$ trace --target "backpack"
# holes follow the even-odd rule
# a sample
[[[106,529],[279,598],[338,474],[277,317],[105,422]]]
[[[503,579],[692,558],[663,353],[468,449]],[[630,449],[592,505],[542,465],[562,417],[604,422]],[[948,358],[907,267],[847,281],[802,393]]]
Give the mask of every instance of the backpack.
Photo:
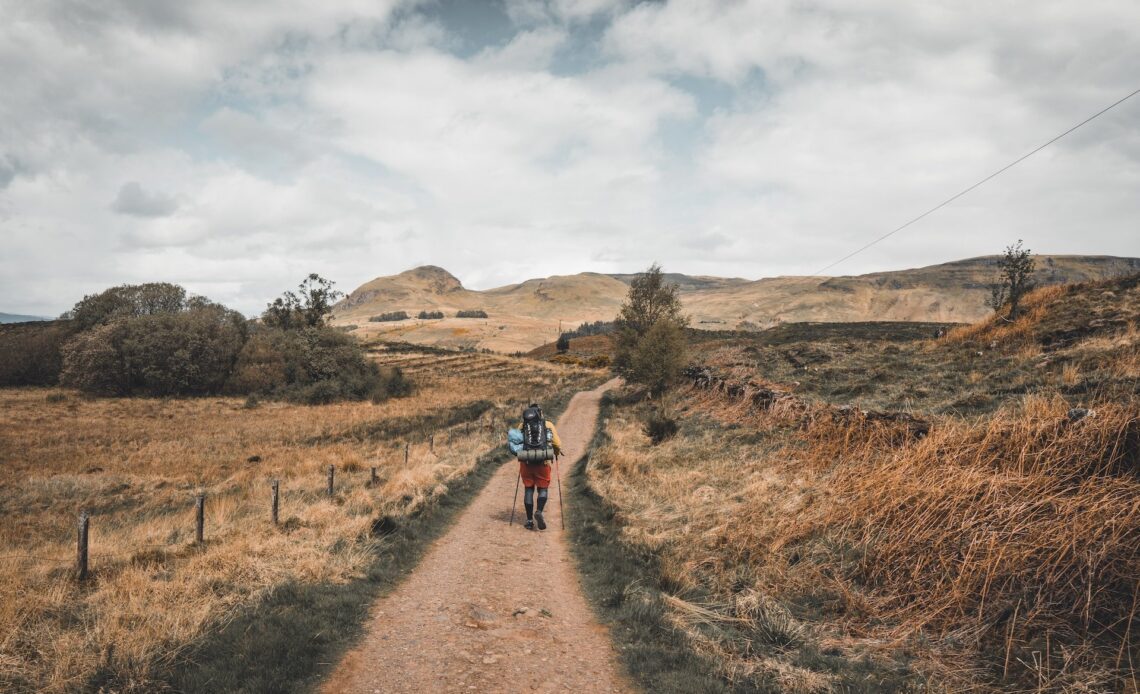
[[[522,432],[524,450],[542,450],[548,448],[548,431],[545,423],[545,419],[540,408],[536,406],[525,408],[523,415]]]

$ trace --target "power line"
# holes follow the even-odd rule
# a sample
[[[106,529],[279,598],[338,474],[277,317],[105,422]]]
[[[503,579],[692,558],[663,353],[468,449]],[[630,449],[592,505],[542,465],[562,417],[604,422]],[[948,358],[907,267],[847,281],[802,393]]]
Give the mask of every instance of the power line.
[[[1111,110],[1140,93],[1138,89],[1108,106],[1065,131],[1005,166],[900,226],[873,240],[836,261],[815,272],[812,276],[820,276],[824,272],[840,264],[915,223],[989,181],[1028,158]]]

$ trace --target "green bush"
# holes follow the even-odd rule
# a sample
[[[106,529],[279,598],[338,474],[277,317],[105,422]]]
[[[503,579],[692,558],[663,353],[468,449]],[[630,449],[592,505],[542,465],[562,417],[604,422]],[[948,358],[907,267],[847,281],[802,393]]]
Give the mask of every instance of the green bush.
[[[443,319],[444,315],[442,311],[430,311],[422,310],[417,316],[418,319],[425,320],[434,320]]]
[[[369,322],[388,322],[406,320],[410,318],[409,314],[405,311],[395,311],[393,312],[387,312],[369,318]]]
[[[332,328],[318,327],[290,330],[261,327],[252,334],[237,358],[236,366],[226,386],[226,391],[233,394],[256,394],[310,404],[320,404],[343,399],[372,399],[378,401],[390,396],[406,394],[411,388],[401,373],[382,373],[372,361],[368,360],[360,346],[352,337]]]
[[[246,326],[242,316],[219,305],[199,301],[190,309],[180,313],[151,314],[117,319],[81,333],[65,346],[62,384],[95,394],[114,395],[134,394],[156,396],[213,394],[221,391],[245,342]]]
[[[456,318],[488,318],[488,315],[485,310],[479,309],[473,310],[461,310],[456,313]]]
[[[28,323],[5,326],[0,330],[0,386],[47,385],[57,385],[62,364],[62,347],[74,332],[64,320],[46,323]]]

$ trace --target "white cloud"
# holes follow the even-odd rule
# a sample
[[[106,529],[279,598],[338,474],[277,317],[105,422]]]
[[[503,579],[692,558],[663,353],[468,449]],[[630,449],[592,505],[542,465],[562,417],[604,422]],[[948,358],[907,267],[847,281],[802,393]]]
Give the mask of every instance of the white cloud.
[[[1129,29],[1140,24],[1140,5],[1128,1],[956,3],[737,1],[510,0],[497,20],[514,26],[509,41],[490,35],[482,47],[448,33],[447,3],[387,2],[105,2],[0,0],[0,229],[6,248],[0,259],[0,310],[53,314],[85,294],[123,281],[169,280],[251,312],[313,270],[340,281],[342,288],[422,262],[444,265],[474,288],[581,270],[634,271],[658,259],[670,270],[745,276],[810,272],[930,207],[1133,89],[1140,48]],[[1140,254],[1134,225],[1140,213],[1139,97],[967,197],[836,269],[848,272],[928,264],[996,250],[1018,237],[1041,252]],[[543,249],[519,259],[526,243]]]

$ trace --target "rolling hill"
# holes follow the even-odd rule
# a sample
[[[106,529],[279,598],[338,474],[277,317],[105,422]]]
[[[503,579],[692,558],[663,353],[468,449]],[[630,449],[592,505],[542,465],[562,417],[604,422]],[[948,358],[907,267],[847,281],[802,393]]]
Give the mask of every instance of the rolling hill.
[[[13,314],[0,312],[0,324],[29,322],[49,320],[43,317],[37,316],[18,314]]]
[[[536,279],[483,291],[466,289],[459,279],[440,267],[422,266],[393,276],[379,277],[357,288],[335,306],[334,325],[357,325],[353,333],[365,339],[394,340],[456,348],[478,348],[505,352],[526,351],[554,340],[561,329],[570,329],[584,321],[609,320],[615,316],[634,276],[585,273]],[[755,280],[669,274],[666,278],[676,285],[695,328],[756,330],[788,322],[924,321],[941,322],[973,322],[989,313],[984,304],[999,257],[984,256],[916,269],[836,277],[780,277]],[[1039,285],[1099,279],[1140,272],[1140,257],[1035,255]],[[387,322],[369,322],[371,316],[405,310],[412,319]],[[476,319],[454,317],[459,310],[484,310],[489,317]],[[441,320],[417,320],[420,311],[441,311],[446,317]]]

